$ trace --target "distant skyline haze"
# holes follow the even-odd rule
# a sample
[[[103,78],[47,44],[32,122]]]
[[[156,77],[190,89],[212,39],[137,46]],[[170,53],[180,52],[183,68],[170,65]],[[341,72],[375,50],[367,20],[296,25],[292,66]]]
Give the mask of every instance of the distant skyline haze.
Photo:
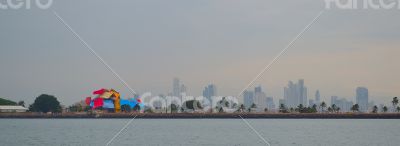
[[[104,59],[139,94],[151,91],[154,95],[172,93],[172,78],[179,78],[187,93],[194,96],[202,95],[205,86],[211,83],[218,87],[218,94],[224,96],[234,96],[266,66],[293,38],[325,7],[324,1],[305,0],[301,1],[282,0],[278,1],[253,0],[249,1],[210,0],[200,1],[184,1],[180,0],[164,1],[131,1],[127,0],[110,2],[105,0],[87,0],[78,2],[69,1],[54,1],[51,8],[59,13]],[[274,97],[275,102],[283,98],[284,89],[289,81],[303,79],[308,89],[308,99],[313,99],[316,91],[320,91],[321,101],[330,101],[331,95],[356,101],[356,87],[367,87],[369,92],[369,100],[387,104],[394,97],[400,95],[400,66],[399,59],[400,21],[398,17],[400,11],[396,9],[386,10],[350,10],[331,9],[326,11],[317,23],[284,55],[264,74],[254,84],[261,85],[267,97]],[[131,97],[129,90],[122,84],[62,25],[58,21],[51,11],[32,7],[31,9],[7,10],[0,10],[0,17],[3,21],[0,25],[0,65],[1,69],[0,84],[0,97],[16,100],[25,100],[28,105],[38,96],[43,93],[55,95],[66,106],[90,96],[92,91],[101,88],[114,88],[121,92],[123,97]],[[254,89],[253,85],[248,90]]]

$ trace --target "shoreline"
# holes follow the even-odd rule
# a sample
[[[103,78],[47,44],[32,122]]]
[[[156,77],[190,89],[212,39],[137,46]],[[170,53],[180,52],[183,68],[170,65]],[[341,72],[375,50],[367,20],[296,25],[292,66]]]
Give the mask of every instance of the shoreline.
[[[240,119],[240,116],[247,119],[400,119],[400,113],[381,113],[377,114],[367,113],[312,113],[308,114],[290,113],[175,113],[171,114],[161,113],[100,113],[96,114],[78,113],[70,113],[52,114],[30,113],[0,113],[0,119],[65,119],[115,119],[132,118],[136,116],[136,119]]]

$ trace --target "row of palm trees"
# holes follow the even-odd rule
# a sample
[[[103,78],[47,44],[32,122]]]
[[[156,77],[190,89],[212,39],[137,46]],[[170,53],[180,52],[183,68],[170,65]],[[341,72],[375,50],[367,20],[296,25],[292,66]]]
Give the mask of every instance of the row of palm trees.
[[[280,104],[279,108],[279,112],[284,113],[290,113],[294,112],[301,113],[315,113],[320,112],[325,113],[323,112],[334,113],[339,113],[342,109],[336,105],[334,104],[328,107],[328,105],[324,101],[317,105],[315,104],[310,107],[305,107],[305,106],[301,104],[295,108],[289,108],[284,104]],[[391,100],[393,107],[394,111],[392,112],[400,112],[400,106],[398,106],[399,102],[399,101],[398,97],[394,97],[392,101]],[[355,104],[349,109],[353,112],[359,112],[361,107],[357,104]],[[257,108],[256,104],[253,103],[247,110],[247,112],[251,112],[252,110],[251,109]],[[381,110],[381,112],[385,113],[388,112],[389,108],[387,106],[383,106]],[[378,113],[378,106],[375,105],[372,110],[371,113]],[[241,104],[238,111],[245,111],[246,107],[242,104]],[[264,111],[266,112],[268,111],[267,107]]]
[[[320,105],[315,104],[311,106],[307,107],[306,107],[302,104],[294,108],[293,107],[289,108],[284,104],[280,104],[279,108],[279,112],[284,113],[319,113],[317,112],[324,113],[338,113],[342,111],[342,109],[336,105],[334,104],[328,107],[328,105],[324,101],[319,104]],[[254,112],[257,107],[257,105],[253,103],[250,107],[246,108],[243,104],[237,105],[235,102],[231,107],[237,109],[236,113],[237,112]],[[217,112],[221,113],[225,112],[223,107],[230,107],[230,103],[224,98],[218,102],[218,104],[213,110]],[[395,96],[392,101],[393,109],[396,109],[397,112],[400,112],[399,99]],[[171,105],[170,109],[172,114],[173,110],[174,112],[178,112],[180,109],[183,113],[185,111],[184,109],[176,105]],[[359,112],[361,107],[357,104],[355,104],[349,109],[353,112]],[[201,103],[196,101],[191,101],[187,103],[184,104],[190,105],[194,105],[195,102],[197,106],[198,107],[202,108],[202,107]],[[371,113],[378,113],[378,107],[375,105],[372,109]],[[389,108],[387,106],[383,106],[381,112],[388,112]],[[195,110],[196,109],[192,106],[187,106],[188,110],[189,109]],[[265,107],[264,112],[268,112],[270,110],[266,108]]]

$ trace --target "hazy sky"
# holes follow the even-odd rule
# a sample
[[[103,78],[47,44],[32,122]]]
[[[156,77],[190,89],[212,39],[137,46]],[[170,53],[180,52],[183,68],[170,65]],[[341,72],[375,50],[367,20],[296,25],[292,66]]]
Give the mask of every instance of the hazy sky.
[[[84,39],[139,93],[150,91],[155,94],[171,92],[173,77],[179,77],[188,87],[189,95],[201,95],[203,87],[210,83],[217,84],[219,95],[236,95],[325,7],[324,1],[306,0],[206,0],[199,1],[179,0],[120,0],[112,2],[108,0],[57,0],[51,7]],[[327,10],[305,35],[255,83],[262,85],[268,96],[273,96],[276,100],[283,97],[283,88],[289,80],[297,81],[301,77],[308,88],[309,96],[313,98],[316,90],[320,89],[323,100],[330,101],[330,96],[335,95],[354,100],[356,86],[364,86],[369,88],[371,98],[377,102],[388,102],[392,97],[400,95],[400,42],[400,10]],[[28,10],[0,10],[0,96],[15,100],[24,100],[30,103],[40,94],[45,93],[56,95],[63,104],[68,105],[89,96],[93,90],[101,88],[114,88],[122,92],[125,97],[131,96],[128,90],[60,23],[50,10],[42,10],[35,8]]]

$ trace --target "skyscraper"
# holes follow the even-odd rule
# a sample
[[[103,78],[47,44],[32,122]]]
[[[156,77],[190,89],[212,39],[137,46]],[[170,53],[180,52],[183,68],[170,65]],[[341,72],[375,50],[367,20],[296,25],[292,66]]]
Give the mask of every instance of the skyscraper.
[[[304,80],[302,79],[300,79],[297,84],[295,84],[291,81],[289,81],[288,85],[289,86],[284,88],[284,97],[286,104],[286,106],[290,108],[293,107],[293,108],[296,107],[301,104],[304,106],[307,106],[307,89],[304,84]]]
[[[283,99],[279,99],[278,105],[279,103],[278,108],[283,104],[286,105],[286,101]]]
[[[245,90],[243,94],[244,104],[246,108],[252,107],[251,106],[254,102],[254,92]]]
[[[216,96],[217,96],[217,89],[215,85],[213,84],[209,84],[211,85],[206,86],[203,91],[203,97],[205,97],[209,99],[210,101],[211,99],[211,97]]]
[[[321,103],[320,100],[320,93],[318,89],[315,94],[315,104],[319,105]]]
[[[338,102],[338,96],[331,96],[331,105],[335,104],[337,106],[338,105],[337,100]]]
[[[173,80],[173,84],[172,95],[176,97],[180,97],[180,90],[181,92],[180,87],[180,80],[178,78],[174,78]]]
[[[186,93],[187,92],[187,88],[183,83],[180,87],[180,93]]]
[[[365,87],[358,87],[356,90],[356,102],[359,106],[361,112],[368,112],[368,89]]]
[[[172,92],[172,96],[179,97],[183,96],[180,94],[185,93],[187,92],[187,87],[183,84],[182,84],[178,78],[174,78],[173,81]]]
[[[351,111],[351,107],[353,106],[353,102],[352,101],[348,101],[348,100],[344,98],[340,98],[336,96],[332,96],[331,99],[331,107],[334,103],[338,109],[339,108],[340,108],[340,112],[347,112]]]
[[[267,107],[269,111],[274,110],[275,110],[276,106],[275,108],[275,104],[273,98],[274,97],[267,97],[266,100],[266,107]]]
[[[265,93],[262,91],[262,87],[260,86],[256,86],[258,87],[255,87],[254,93],[255,99],[255,103],[257,106],[257,107],[259,110],[260,111],[264,110],[267,106],[267,101],[266,97],[267,98]]]
[[[313,99],[309,99],[309,103],[307,104],[310,106],[314,106],[312,105],[316,104],[314,100]]]

